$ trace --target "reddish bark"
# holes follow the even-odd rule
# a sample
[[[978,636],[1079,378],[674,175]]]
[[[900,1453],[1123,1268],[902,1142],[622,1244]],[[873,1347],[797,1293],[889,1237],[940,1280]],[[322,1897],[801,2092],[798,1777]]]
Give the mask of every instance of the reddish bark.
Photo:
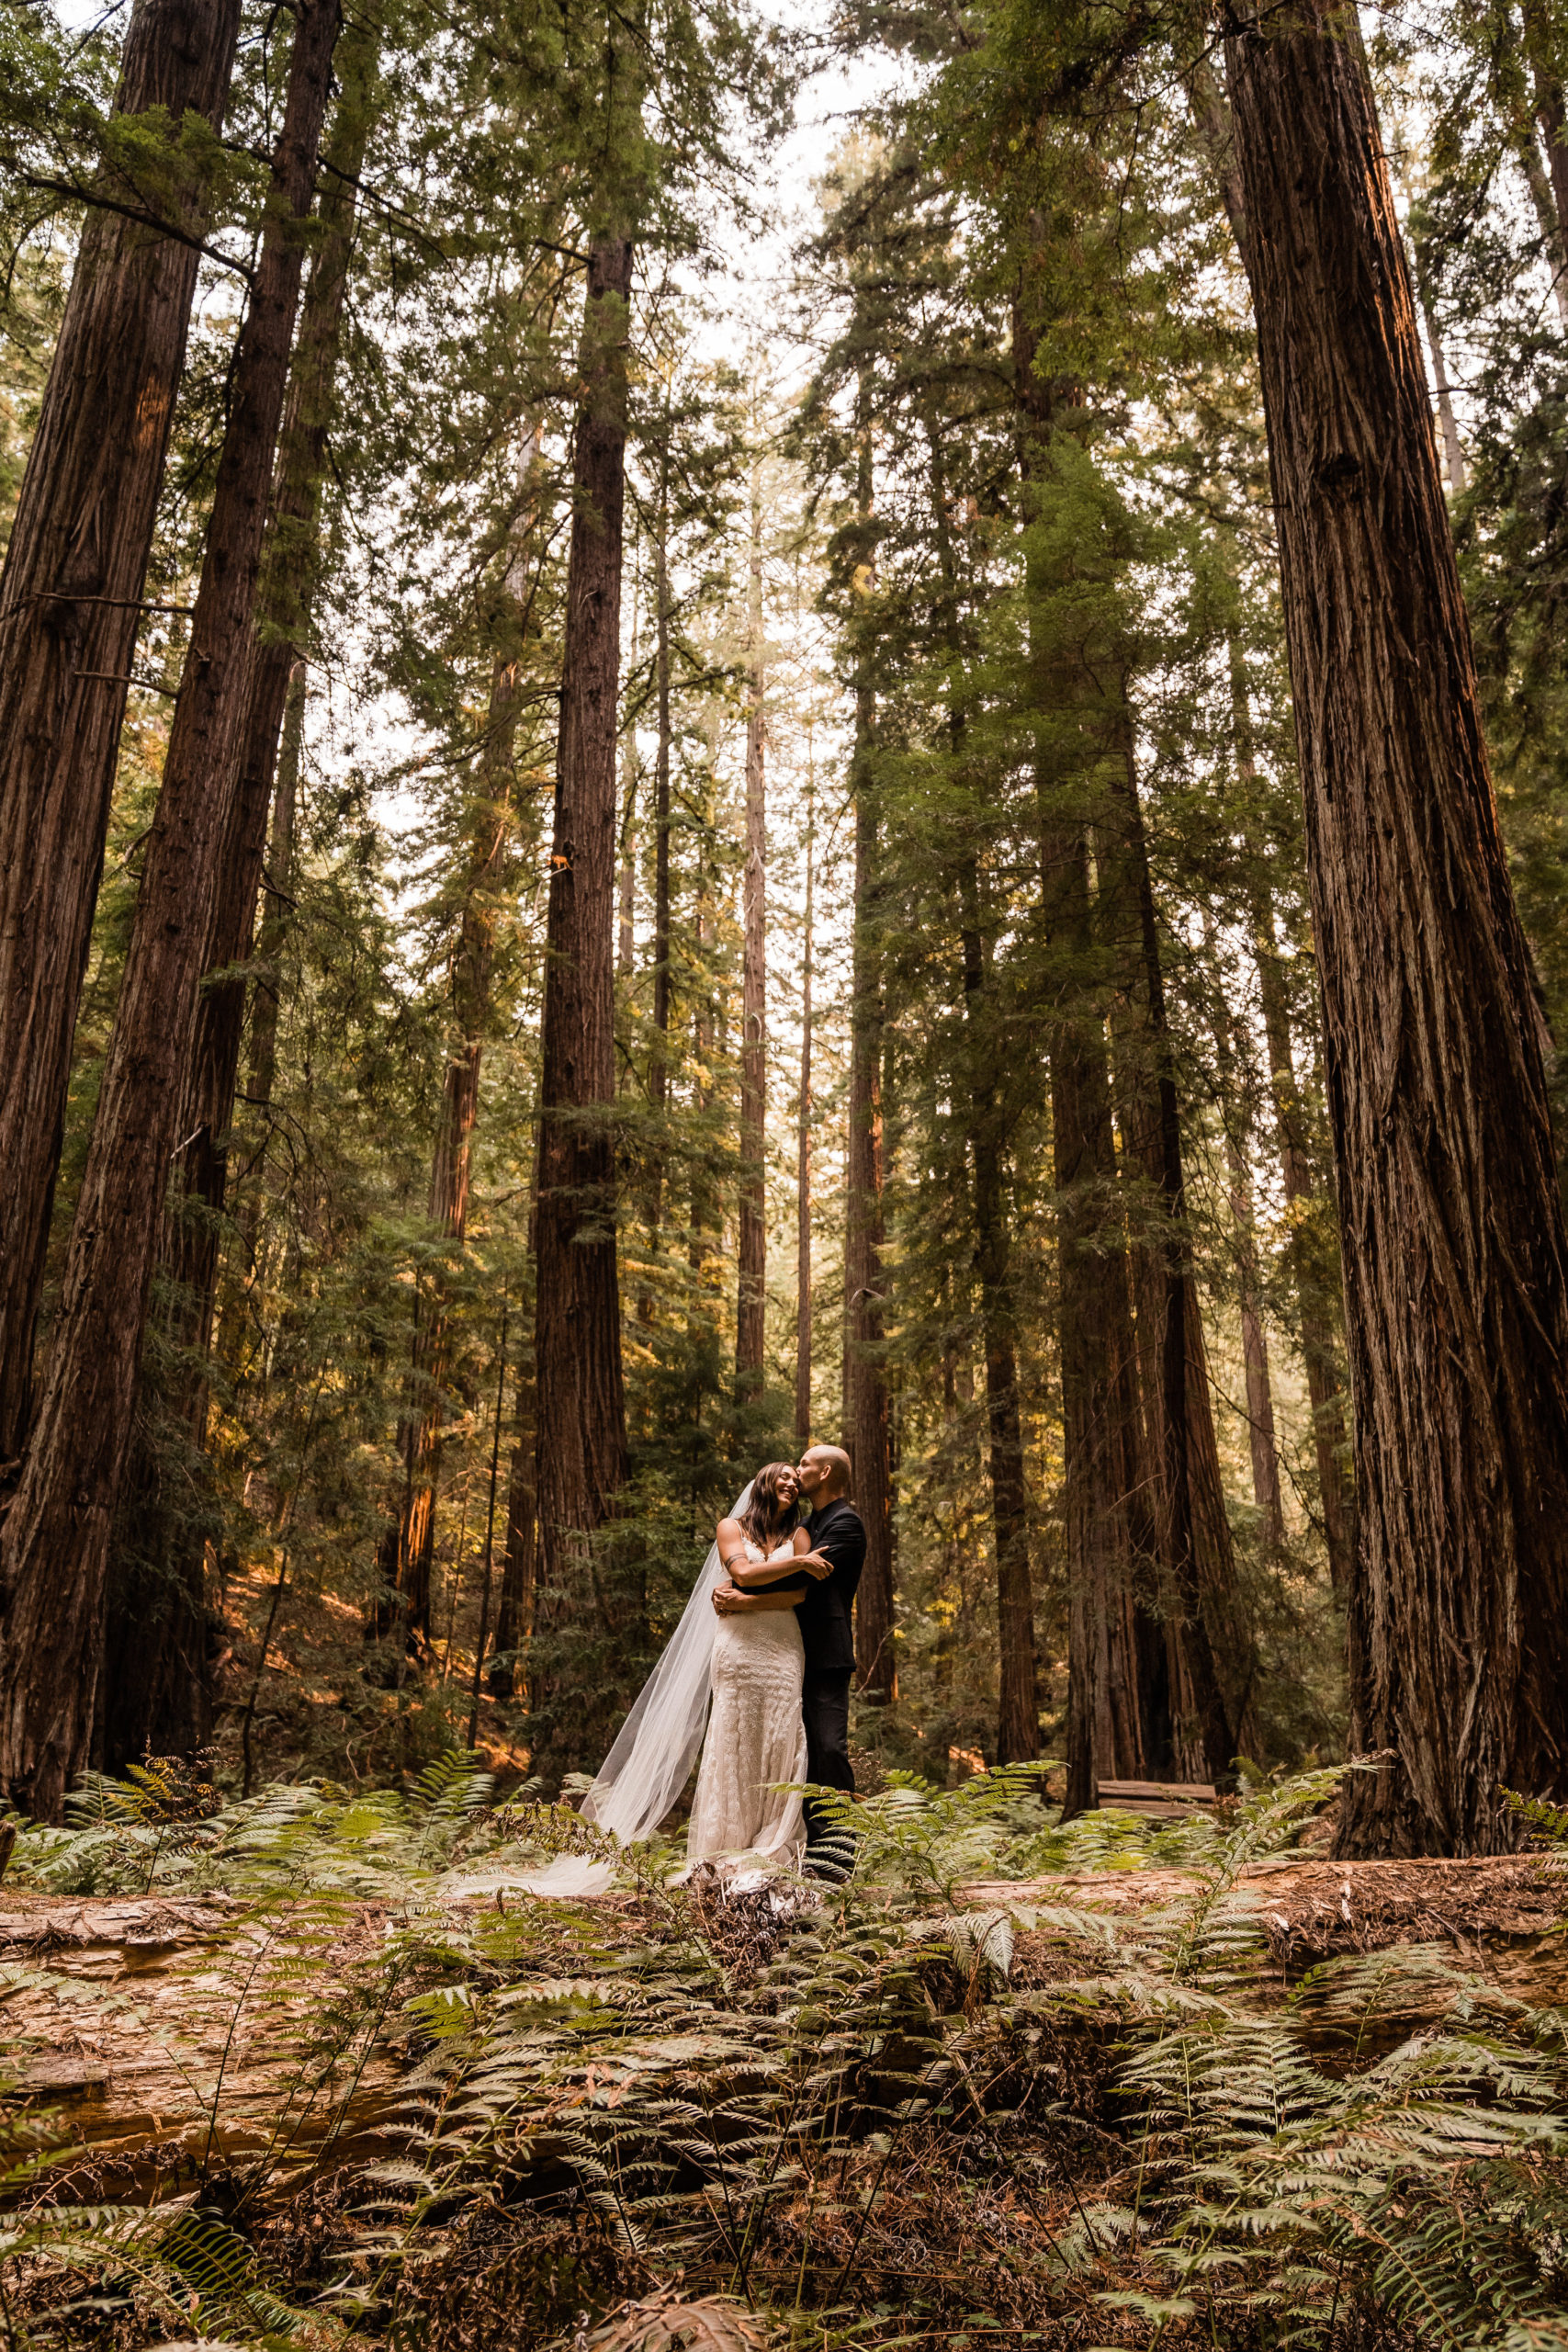
[[[795,1434],[797,1446],[803,1453],[811,1441],[812,1351],[812,1064],[813,1023],[812,978],[815,865],[814,808],[812,787],[808,782],[806,831],[806,880],[803,932],[802,1032],[797,1125],[796,1213],[796,1351],[795,1395]]]
[[[33,1343],[69,1078],[71,1048],[104,852],[113,778],[175,398],[183,366],[208,197],[205,170],[193,162],[161,194],[179,235],[131,216],[143,205],[135,181],[107,166],[96,184],[101,201],[129,209],[89,210],[0,581],[0,1475],[17,1461],[31,1405]],[[128,32],[116,111],[129,117],[190,115],[219,127],[229,91],[241,14],[240,0],[138,0]]]
[[[737,1368],[742,1386],[754,1394],[761,1388],[765,1348],[765,1252],[766,982],[765,884],[765,692],[760,470],[752,468],[749,614],[750,650],[748,669],[748,720],[745,769],[746,858],[743,881],[743,1025],[740,1061],[740,1097]]]
[[[369,129],[378,43],[372,30],[344,39],[337,56],[340,86],[318,216],[321,232],[300,314],[282,433],[231,803],[204,964],[209,978],[198,999],[191,1057],[176,1125],[182,1143],[159,1250],[175,1375],[163,1405],[165,1419],[196,1450],[204,1447],[209,1398],[207,1372],[227,1195],[228,1145],[243,1040],[248,965],[286,702],[299,669],[318,552],[319,518],[354,233],[356,187]],[[204,1540],[187,1498],[163,1496],[157,1432],[148,1430],[133,1448],[120,1518],[130,1542],[111,1571],[102,1702],[104,1764],[114,1770],[145,1752],[181,1753],[206,1741],[211,1723],[205,1668]],[[277,833],[290,844],[299,742],[291,745]],[[276,992],[267,991],[267,1052],[275,1034]]]
[[[533,1692],[552,1770],[598,1759],[618,1696],[626,1629],[599,1539],[626,1474],[626,1444],[616,1269],[613,935],[616,808],[615,761],[627,396],[626,355],[633,248],[626,238],[606,238],[591,254],[580,372],[584,390],[574,438],[574,509],[569,564],[542,1046],[536,1342],[538,1421],[538,1501],[542,1568],[536,1605],[536,1632],[555,1637],[539,1661]],[[570,1627],[579,1659],[570,1669],[557,1653]]]
[[[1502,1792],[1562,1790],[1568,1747],[1568,1295],[1562,1216],[1529,970],[1490,786],[1472,653],[1441,484],[1411,291],[1367,71],[1326,0],[1309,0],[1285,20],[1232,21],[1225,59],[1255,256],[1253,284],[1299,747],[1343,1243],[1348,1335],[1356,1406],[1357,1545],[1350,1597],[1351,1740],[1361,1750],[1393,1749],[1393,1766],[1348,1781],[1340,1841],[1346,1854],[1486,1852],[1513,1839]]]
[[[844,1261],[845,1307],[844,1375],[846,1442],[853,1465],[853,1496],[866,1532],[867,1548],[854,1611],[857,1683],[890,1698],[896,1689],[891,1451],[888,1397],[880,1352],[882,1336],[883,1148],[882,1099],[883,1009],[880,944],[876,936],[880,855],[873,765],[875,743],[876,701],[869,647],[858,654],[851,787],[856,815]],[[874,487],[867,385],[862,379],[857,503],[862,518],[872,516]]]
[[[5,1654],[0,1665],[0,1779],[17,1806],[45,1819],[58,1818],[66,1789],[86,1759],[101,1667],[104,1591],[110,1526],[129,1444],[141,1335],[223,847],[264,533],[303,259],[301,225],[310,209],[339,17],[338,0],[299,0],[282,131],[273,163],[271,202],[250,304],[240,335],[203,571],[89,1154],[68,1251],[59,1323],[26,1463],[0,1537],[0,1589],[5,1602]]]

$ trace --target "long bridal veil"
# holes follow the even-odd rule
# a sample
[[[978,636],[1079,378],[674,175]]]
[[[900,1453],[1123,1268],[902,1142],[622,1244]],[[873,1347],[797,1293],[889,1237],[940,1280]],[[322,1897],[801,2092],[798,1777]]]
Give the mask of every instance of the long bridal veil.
[[[710,1600],[724,1573],[716,1542],[710,1546],[679,1624],[626,1717],[581,1805],[583,1815],[626,1845],[651,1835],[673,1805],[700,1750],[709,1714],[711,1667],[716,1619]],[[750,1481],[728,1515],[737,1516],[747,1508],[752,1489]]]
[[[673,1806],[702,1746],[710,1707],[712,1655],[716,1619],[710,1601],[724,1574],[716,1542],[710,1546],[677,1627],[635,1702],[581,1804],[581,1814],[624,1846],[649,1837]],[[533,1871],[491,1870],[466,1878],[450,1891],[479,1893],[509,1885],[548,1895],[569,1896],[604,1892],[614,1876],[610,1865],[581,1857],[567,1856]],[[746,1508],[752,1492],[750,1481],[729,1514],[736,1517]]]

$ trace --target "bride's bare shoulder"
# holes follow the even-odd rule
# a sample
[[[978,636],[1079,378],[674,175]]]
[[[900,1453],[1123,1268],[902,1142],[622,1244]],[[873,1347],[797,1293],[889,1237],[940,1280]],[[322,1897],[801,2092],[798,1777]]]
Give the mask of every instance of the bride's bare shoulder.
[[[722,1555],[727,1544],[744,1542],[743,1532],[739,1521],[734,1516],[727,1515],[717,1522],[716,1542]]]

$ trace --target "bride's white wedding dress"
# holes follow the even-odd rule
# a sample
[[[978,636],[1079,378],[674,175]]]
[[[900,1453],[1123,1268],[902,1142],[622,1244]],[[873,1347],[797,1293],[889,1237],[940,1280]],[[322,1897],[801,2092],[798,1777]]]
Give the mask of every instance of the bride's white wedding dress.
[[[802,1711],[804,1651],[795,1611],[780,1610],[717,1616],[711,1661],[712,1705],[688,1829],[688,1862],[731,1855],[794,1861],[804,1841],[801,1798],[782,1793],[778,1784],[799,1783],[807,1773],[807,1743]],[[790,1544],[769,1555],[749,1541],[744,1545],[750,1562],[776,1564],[783,1576],[794,1556]]]

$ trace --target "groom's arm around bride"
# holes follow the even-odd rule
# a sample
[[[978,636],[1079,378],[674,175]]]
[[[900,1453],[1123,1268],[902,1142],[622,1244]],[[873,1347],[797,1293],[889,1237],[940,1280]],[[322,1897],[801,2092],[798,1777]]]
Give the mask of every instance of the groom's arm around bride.
[[[852,1608],[867,1547],[864,1526],[849,1496],[851,1467],[849,1455],[837,1447],[813,1446],[800,1464],[801,1493],[812,1508],[808,1528],[813,1552],[829,1564],[829,1573],[811,1584],[797,1611],[805,1655],[802,1704],[807,1741],[807,1781],[852,1793],[854,1780],[848,1751],[849,1696],[854,1659]],[[807,1804],[807,1861],[829,1862],[822,1842],[832,1834],[811,1804]]]

